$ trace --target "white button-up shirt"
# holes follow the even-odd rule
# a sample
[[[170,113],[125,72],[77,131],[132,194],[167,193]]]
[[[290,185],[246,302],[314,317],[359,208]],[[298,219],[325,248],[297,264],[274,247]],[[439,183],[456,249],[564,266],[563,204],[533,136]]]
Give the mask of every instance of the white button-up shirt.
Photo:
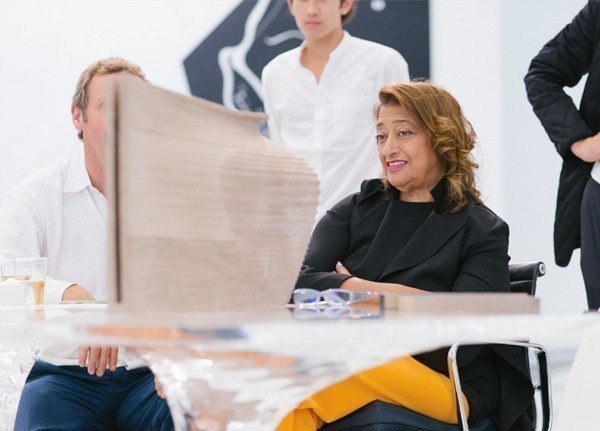
[[[600,161],[596,161],[593,166],[592,173],[591,171],[591,176],[593,177],[596,182],[600,183]]]
[[[7,200],[0,210],[0,249],[17,251],[27,257],[48,257],[47,275],[53,278],[46,281],[44,303],[49,304],[59,302],[65,289],[73,283],[83,286],[98,300],[107,300],[106,273],[107,200],[101,193],[93,187],[86,169],[83,152],[64,159],[52,167],[39,170],[31,175],[9,192]],[[46,349],[40,359],[55,365],[77,365],[77,346],[53,345]],[[138,367],[143,365],[139,360],[120,348],[118,366]]]
[[[394,49],[372,42],[353,37],[345,31],[342,41],[331,54],[319,82],[311,71],[301,65],[300,58],[304,44],[273,59],[264,69],[262,75],[263,99],[266,112],[269,116],[268,124],[271,140],[280,143],[308,161],[319,177],[321,190],[317,215],[318,219],[339,200],[359,190],[362,180],[381,176],[381,170],[375,138],[375,125],[373,109],[377,101],[380,88],[384,85],[410,81],[408,67],[403,57]]]
[[[106,274],[107,201],[103,195],[92,186],[85,165],[83,151],[65,159],[53,166],[35,172],[10,191],[6,201],[0,210],[0,250],[16,250],[26,257],[37,257],[44,256],[48,258],[47,275],[55,280],[47,280],[44,303],[58,303],[65,288],[71,284],[76,283],[87,289],[98,300],[107,300]],[[57,282],[64,279],[69,283]]]

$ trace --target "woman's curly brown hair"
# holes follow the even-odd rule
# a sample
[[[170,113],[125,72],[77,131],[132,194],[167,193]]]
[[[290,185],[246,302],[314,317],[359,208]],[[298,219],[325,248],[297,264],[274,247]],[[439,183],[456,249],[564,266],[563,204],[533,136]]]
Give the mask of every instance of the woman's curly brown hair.
[[[428,137],[433,150],[440,160],[448,186],[447,193],[448,204],[450,212],[459,212],[470,200],[478,205],[482,205],[481,194],[475,183],[475,171],[479,166],[474,160],[471,152],[475,145],[476,135],[471,124],[465,117],[460,106],[454,97],[447,90],[428,82],[413,82],[384,86],[379,93],[379,103],[375,108],[375,116],[377,117],[382,106],[393,105],[402,107],[409,115],[413,117]],[[387,191],[391,185],[384,179]]]

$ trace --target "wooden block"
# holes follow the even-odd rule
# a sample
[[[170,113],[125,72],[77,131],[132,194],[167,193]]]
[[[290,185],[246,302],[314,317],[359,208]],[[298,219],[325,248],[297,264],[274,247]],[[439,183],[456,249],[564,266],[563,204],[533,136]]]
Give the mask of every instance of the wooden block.
[[[401,315],[479,315],[502,314],[539,314],[539,299],[523,293],[434,293],[432,294],[386,294],[383,298],[384,310],[396,311]]]

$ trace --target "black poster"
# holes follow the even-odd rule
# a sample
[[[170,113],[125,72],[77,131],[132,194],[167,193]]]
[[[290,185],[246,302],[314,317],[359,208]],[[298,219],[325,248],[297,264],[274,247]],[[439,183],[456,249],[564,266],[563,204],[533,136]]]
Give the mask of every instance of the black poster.
[[[184,60],[184,64],[190,88],[191,94],[237,109],[255,111],[264,111],[260,96],[260,78],[263,67],[274,57],[299,45],[303,39],[284,0],[243,0],[197,48]],[[429,77],[430,60],[429,49],[429,0],[363,0],[358,2],[357,13],[345,29],[354,36],[373,41],[392,47],[401,53],[408,63],[411,77]]]

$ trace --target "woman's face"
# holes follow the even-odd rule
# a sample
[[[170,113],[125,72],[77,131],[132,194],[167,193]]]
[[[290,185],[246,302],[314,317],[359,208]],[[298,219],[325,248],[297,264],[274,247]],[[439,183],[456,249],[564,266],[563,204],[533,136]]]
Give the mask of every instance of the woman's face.
[[[400,191],[400,199],[406,201],[429,201],[433,199],[430,192],[443,176],[443,171],[440,161],[431,147],[428,137],[415,120],[402,108],[396,105],[385,105],[380,108],[377,120],[376,137],[380,159],[384,173],[390,184]]]

